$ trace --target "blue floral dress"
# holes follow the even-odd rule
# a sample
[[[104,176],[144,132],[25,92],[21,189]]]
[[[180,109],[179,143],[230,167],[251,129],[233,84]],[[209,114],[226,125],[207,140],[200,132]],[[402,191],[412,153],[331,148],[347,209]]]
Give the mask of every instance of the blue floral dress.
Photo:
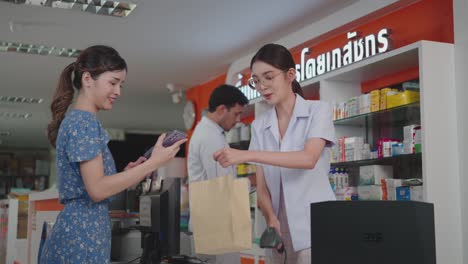
[[[90,160],[102,153],[104,165],[104,175],[110,175],[116,173],[114,160],[107,146],[109,138],[94,114],[89,112],[78,110],[71,110],[62,122],[58,134],[56,145],[56,160],[58,180],[59,200],[65,206],[57,218],[52,230],[46,239],[39,263],[50,264],[61,263],[110,263],[111,224],[108,209],[108,199],[97,203],[92,201],[87,192],[80,171],[80,162]]]

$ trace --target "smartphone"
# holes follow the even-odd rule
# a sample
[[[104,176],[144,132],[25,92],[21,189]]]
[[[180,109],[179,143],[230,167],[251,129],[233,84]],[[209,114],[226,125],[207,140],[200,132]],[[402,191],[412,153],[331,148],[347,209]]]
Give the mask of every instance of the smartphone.
[[[178,130],[174,130],[167,134],[162,144],[164,148],[165,147],[168,147],[172,145],[176,142],[180,140],[184,139],[187,137],[186,133],[182,132]],[[145,152],[143,156],[148,159],[151,155],[153,150],[153,147],[151,147]]]
[[[167,134],[162,144],[164,148],[165,147],[168,147],[181,140],[186,138],[187,137],[186,133],[182,132],[178,130],[173,130],[173,131]]]

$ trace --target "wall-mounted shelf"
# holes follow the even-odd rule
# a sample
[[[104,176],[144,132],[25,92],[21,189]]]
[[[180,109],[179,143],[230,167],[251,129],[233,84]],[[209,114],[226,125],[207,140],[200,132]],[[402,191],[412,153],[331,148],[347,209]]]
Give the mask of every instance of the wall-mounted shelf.
[[[332,168],[333,167],[353,167],[357,166],[374,165],[386,165],[393,164],[397,162],[401,162],[403,160],[408,160],[421,161],[422,155],[422,153],[415,153],[413,154],[406,154],[388,157],[379,158],[375,159],[369,159],[352,161],[342,162],[337,162],[331,163]]]
[[[393,125],[397,124],[397,125],[413,123],[420,123],[420,105],[419,101],[414,103],[400,106],[369,113],[357,115],[341,119],[335,120],[334,123],[335,125],[344,126],[351,126],[364,127],[367,121],[371,121],[375,122],[379,119],[380,125]]]

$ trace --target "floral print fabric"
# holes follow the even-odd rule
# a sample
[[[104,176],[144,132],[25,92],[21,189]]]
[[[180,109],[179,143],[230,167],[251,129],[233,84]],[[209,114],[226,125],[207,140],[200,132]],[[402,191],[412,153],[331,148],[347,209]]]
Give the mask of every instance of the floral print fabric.
[[[39,263],[50,264],[61,263],[110,263],[110,252],[111,230],[107,199],[98,203],[93,202],[86,191],[80,171],[80,162],[90,160],[101,154],[103,158],[104,174],[109,175],[116,173],[114,160],[107,146],[109,138],[94,114],[89,112],[78,110],[71,110],[62,122],[59,131],[56,144],[56,160],[58,180],[59,200],[65,207],[58,216],[52,230],[46,240]]]

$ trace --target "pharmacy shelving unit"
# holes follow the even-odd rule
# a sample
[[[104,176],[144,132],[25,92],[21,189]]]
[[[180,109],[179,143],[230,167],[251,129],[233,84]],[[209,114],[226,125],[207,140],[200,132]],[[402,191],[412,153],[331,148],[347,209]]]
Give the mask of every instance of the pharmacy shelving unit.
[[[27,239],[23,234],[25,234],[24,230],[19,230],[24,226],[20,222],[25,220],[19,215],[23,204],[28,202],[23,199],[21,200],[14,198],[0,200],[1,225],[1,242],[0,242],[2,249],[0,263],[12,264],[17,263],[26,263],[27,259],[26,249]]]
[[[403,141],[403,127],[416,124],[417,125],[421,123],[420,105],[420,101],[395,107],[368,113],[356,115],[334,121],[335,128],[339,136],[355,136],[362,137],[366,143],[370,144],[372,149],[377,149],[379,138],[388,138]],[[393,170],[393,177],[399,179],[422,178],[422,153],[407,153],[398,155],[375,158],[363,157],[366,159],[347,161],[334,161],[331,165],[335,168],[345,168],[350,176],[350,182],[352,186],[356,186],[358,181],[359,171],[360,166],[373,165],[379,165],[392,166]]]
[[[420,41],[410,45],[386,52],[321,75],[302,83],[305,93],[319,90],[321,100],[339,102],[361,94],[361,84],[369,81],[388,76],[407,70],[419,68],[420,103],[404,107],[400,111],[416,111],[419,119],[422,129],[422,153],[418,154],[395,157],[399,162],[403,162],[407,159],[415,159],[420,169],[419,177],[423,179],[423,201],[434,203],[437,263],[462,263],[461,213],[460,178],[458,154],[454,75],[454,48],[453,44],[425,41]],[[337,137],[349,135],[366,137],[369,129],[368,118],[364,118],[335,123]],[[395,162],[392,157],[378,161],[388,165]],[[357,162],[356,166],[371,164],[377,164],[370,160]],[[395,115],[394,110],[388,110],[386,114]],[[403,113],[403,117],[412,116]],[[337,165],[350,165],[348,164],[333,164]]]

